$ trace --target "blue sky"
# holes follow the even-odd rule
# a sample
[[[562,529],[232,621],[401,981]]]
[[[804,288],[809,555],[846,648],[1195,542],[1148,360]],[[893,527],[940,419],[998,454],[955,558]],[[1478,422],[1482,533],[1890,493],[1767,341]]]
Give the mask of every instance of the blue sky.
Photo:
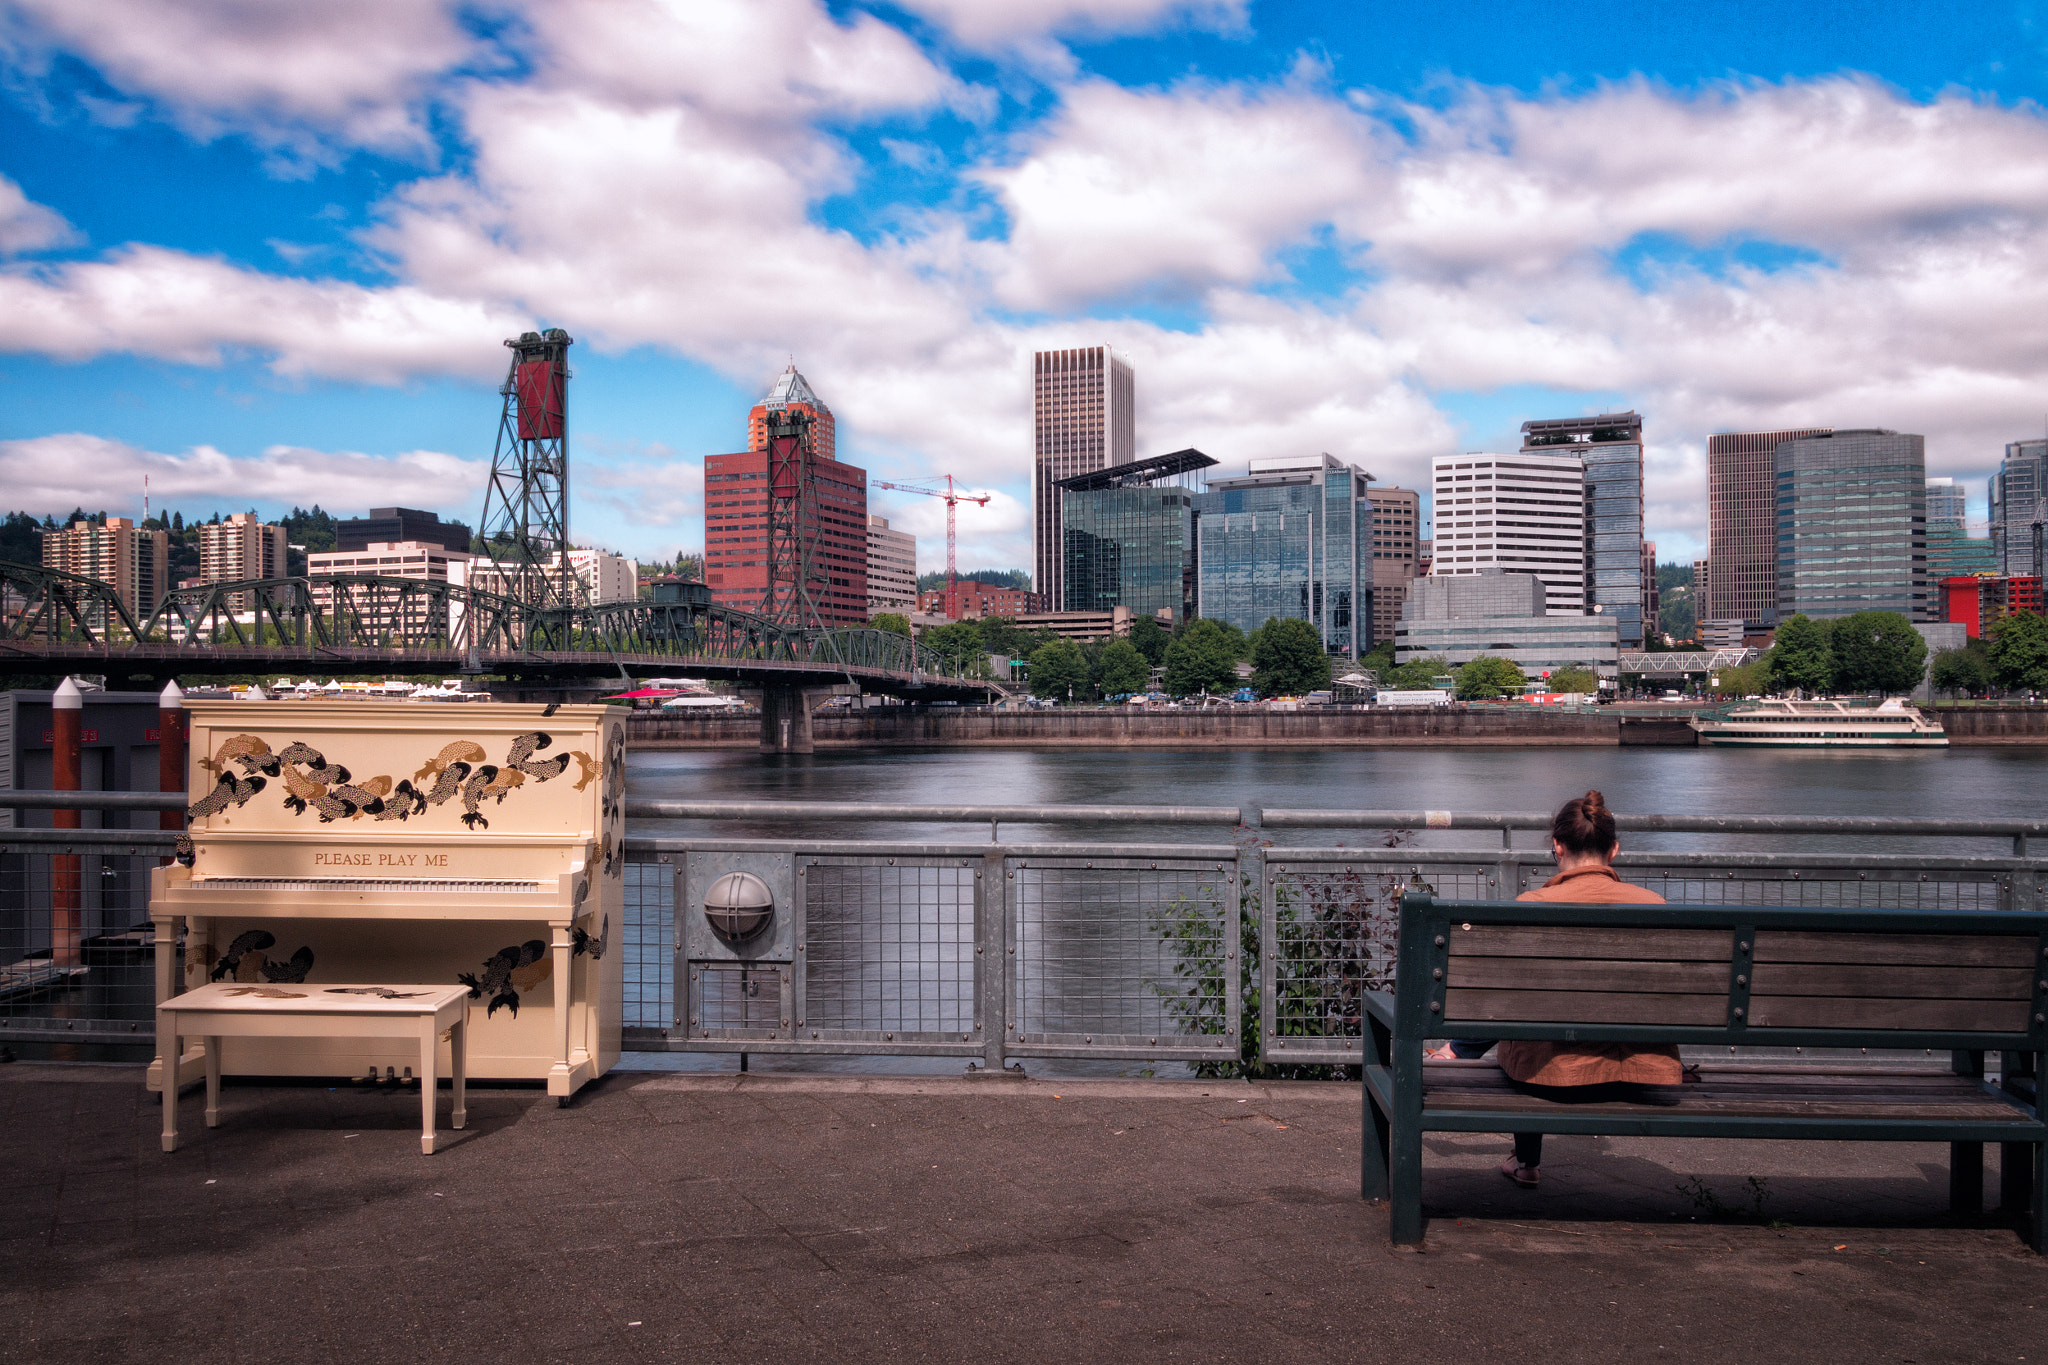
[[[559,4],[337,0],[313,9],[239,0],[0,1],[0,510],[137,512],[146,472],[157,504],[195,513],[318,502],[342,514],[393,501],[475,518],[510,334],[554,324],[574,333],[575,537],[652,559],[701,546],[701,457],[741,443],[746,410],[792,355],[839,418],[841,452],[886,480],[951,472],[997,496],[960,516],[964,567],[1028,564],[1026,359],[1034,347],[1109,343],[1137,367],[1141,451],[1195,444],[1224,462],[1328,449],[1393,482],[1419,483],[1431,454],[1512,444],[1521,420],[1632,405],[1647,417],[1651,533],[1668,559],[1704,549],[1704,438],[1715,430],[1880,425],[1927,433],[1930,471],[1969,479],[1975,516],[2002,445],[2048,422],[2046,31],[2038,4],[1319,4],[1218,0],[708,0]],[[874,507],[918,532],[926,566],[943,559],[939,504],[877,492]]]

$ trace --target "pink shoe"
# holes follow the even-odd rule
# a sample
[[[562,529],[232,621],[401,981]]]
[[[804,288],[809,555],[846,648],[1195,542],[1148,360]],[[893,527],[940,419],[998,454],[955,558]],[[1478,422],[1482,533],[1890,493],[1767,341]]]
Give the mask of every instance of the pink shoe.
[[[1425,1060],[1438,1060],[1443,1061],[1456,1060],[1456,1054],[1448,1043],[1436,1049],[1427,1051],[1424,1055]]]
[[[1533,1189],[1538,1187],[1540,1179],[1539,1167],[1533,1166],[1520,1166],[1511,1155],[1499,1168],[1501,1174],[1523,1188]]]

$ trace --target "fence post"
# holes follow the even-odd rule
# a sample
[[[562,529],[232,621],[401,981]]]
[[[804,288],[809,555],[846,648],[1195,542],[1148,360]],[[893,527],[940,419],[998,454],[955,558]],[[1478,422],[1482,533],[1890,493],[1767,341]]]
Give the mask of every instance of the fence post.
[[[2002,908],[2020,912],[2033,912],[2037,907],[2037,873],[2031,868],[2013,870],[2008,877],[2007,904]],[[2013,837],[2013,851],[2015,857],[2024,858],[2028,857],[2028,841],[2025,833]]]
[[[1263,850],[1263,806],[1251,803],[1243,808],[1240,819],[1246,835],[1239,848],[1239,914],[1242,915],[1243,895],[1248,890],[1257,898],[1259,955],[1259,1005],[1257,1019],[1239,1025],[1258,1030],[1258,1056],[1264,1061],[1277,1031],[1275,999],[1277,933],[1276,929],[1277,899],[1269,875]],[[1242,939],[1241,932],[1227,946],[1227,952],[1238,952]],[[1237,979],[1244,979],[1241,963]]]
[[[1512,827],[1504,824],[1502,830],[1502,855],[1496,866],[1496,900],[1514,900],[1520,893],[1521,862],[1514,856]]]
[[[57,854],[52,857],[51,890],[51,942],[52,966],[60,969],[78,965],[80,958],[82,887],[82,858],[76,854]],[[52,790],[78,792],[82,786],[82,695],[74,680],[67,676],[52,695]],[[81,828],[81,812],[74,807],[52,811],[53,828],[75,830]]]
[[[975,896],[976,939],[981,975],[981,1000],[978,1023],[982,1030],[984,1067],[990,1072],[1000,1073],[1006,1068],[1005,1045],[1011,1023],[1007,999],[1008,963],[1011,953],[1005,854],[1000,846],[992,844],[983,855],[976,873]]]

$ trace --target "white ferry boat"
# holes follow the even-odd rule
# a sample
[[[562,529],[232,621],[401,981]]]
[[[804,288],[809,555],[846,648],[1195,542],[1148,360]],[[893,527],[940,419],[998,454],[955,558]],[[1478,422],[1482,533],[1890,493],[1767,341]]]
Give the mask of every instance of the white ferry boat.
[[[1742,747],[1823,748],[1945,748],[1950,741],[1939,724],[1895,697],[1873,707],[1834,700],[1814,701],[1763,700],[1697,716],[1690,721],[1702,745]]]

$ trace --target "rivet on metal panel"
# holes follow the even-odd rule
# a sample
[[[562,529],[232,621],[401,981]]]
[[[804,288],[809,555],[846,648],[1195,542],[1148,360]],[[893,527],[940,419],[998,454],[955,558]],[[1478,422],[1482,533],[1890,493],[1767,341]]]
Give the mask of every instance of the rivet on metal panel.
[[[984,873],[978,869],[973,873],[976,880],[982,879]]]
[[[1442,1009],[1442,1002],[1431,1001],[1429,1006],[1431,1013],[1440,1013]]]
[[[798,876],[806,876],[809,868],[798,868]]]
[[[696,1017],[692,1017],[690,1021],[691,1025],[694,1026],[698,1025],[701,1021]]]
[[[782,1027],[789,1027],[789,1020],[785,1018],[781,1020]]]
[[[811,1034],[811,1036],[815,1041],[819,1036],[819,1032],[814,1030]]]
[[[797,1022],[798,1027],[803,1027],[805,1023],[805,1019],[799,1018]]]
[[[1157,1045],[1157,1037],[1148,1038],[1148,1045]]]
[[[1227,960],[1234,960],[1236,956],[1235,950],[1233,950],[1226,953]]]
[[[1084,1043],[1088,1043],[1092,1044],[1092,1036],[1084,1036]]]
[[[1738,951],[1745,953],[1750,952],[1750,943],[1745,940],[1737,942]]]
[[[975,950],[977,955],[982,955],[983,951],[983,947],[977,946]]]
[[[891,866],[895,865],[895,859],[892,857],[887,859],[887,865]]]
[[[2045,1015],[2037,1013],[2035,1017],[2035,1022],[2037,1023],[2048,1022],[2048,1015]]]
[[[1736,980],[1738,986],[1747,986],[1750,982],[1746,975],[1739,974]]]
[[[661,854],[659,857],[659,863],[667,864],[672,862],[672,855],[668,854]]]
[[[1010,879],[1014,879],[1016,875],[1015,871],[1010,871],[1012,872],[1007,873],[1007,877]]]
[[[1431,976],[1435,980],[1441,981],[1444,977],[1444,972],[1442,968],[1434,968]]]
[[[1016,951],[1016,947],[1012,946],[1008,948],[1008,952],[1012,955],[1014,955]]]
[[[803,942],[799,942],[796,946],[796,951],[801,952],[805,951],[806,946]]]
[[[1444,935],[1437,935],[1434,939],[1434,946],[1438,947],[1442,947],[1446,946],[1447,941]]]
[[[1737,1006],[1732,1012],[1736,1018],[1741,1018],[1745,1016],[1745,1011],[1743,1007]]]
[[[893,1033],[885,1033],[885,1041],[893,1041]]]

